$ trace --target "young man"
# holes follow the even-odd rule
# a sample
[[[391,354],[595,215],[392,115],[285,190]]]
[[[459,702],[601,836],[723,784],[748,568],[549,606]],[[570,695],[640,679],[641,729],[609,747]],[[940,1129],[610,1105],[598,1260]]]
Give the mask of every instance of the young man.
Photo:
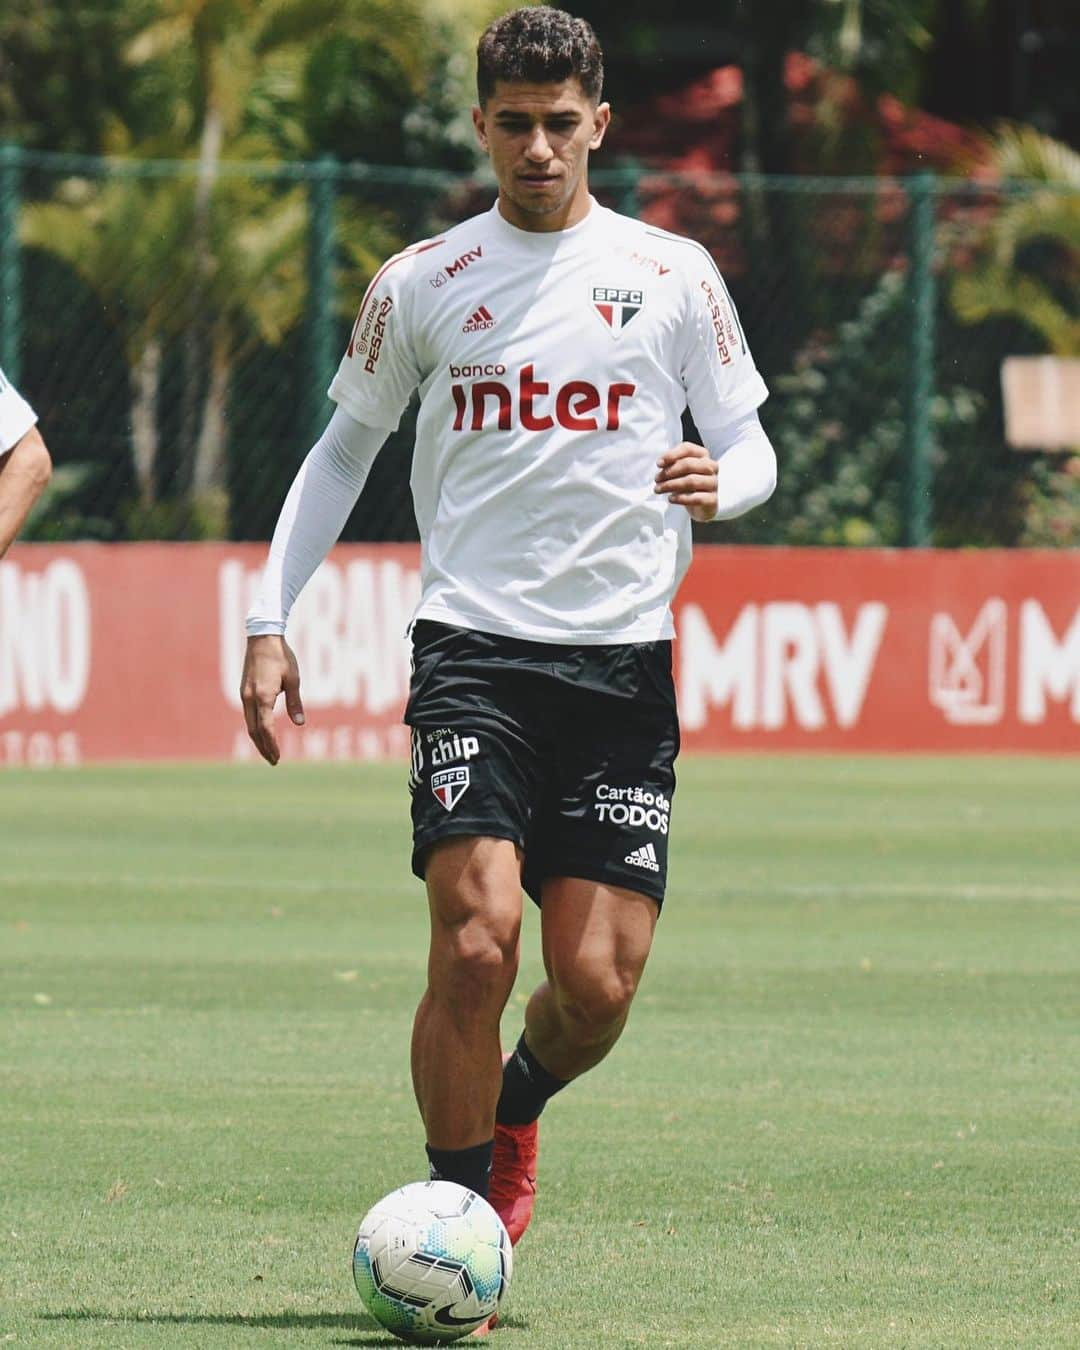
[[[36,428],[36,414],[0,371],[0,559],[4,556],[51,476],[51,460],[44,442]]]
[[[283,508],[259,595],[252,609],[242,694],[249,734],[270,764],[279,759],[271,713],[281,691],[293,722],[303,723],[297,664],[283,637],[289,604],[339,535],[379,447],[417,387],[422,395],[411,481],[422,542],[422,596],[412,629],[414,669],[405,721],[412,727],[413,870],[426,881],[432,925],[428,983],[415,1019],[411,1068],[433,1173],[489,1195],[516,1242],[532,1217],[539,1115],[548,1098],[605,1058],[623,1030],[663,902],[678,733],[671,671],[672,599],[690,558],[691,520],[731,519],[768,498],[775,484],[775,458],[755,412],[766,396],[720,274],[701,246],[599,207],[587,192],[587,158],[603,141],[611,110],[601,101],[602,57],[590,25],[558,10],[521,8],[494,22],[479,41],[476,132],[498,178],[498,201],[490,211],[392,257],[371,281],[331,393],[339,407],[300,471]],[[503,1066],[498,1026],[517,971],[523,887],[540,906],[545,981],[530,997],[522,1038]],[[705,446],[681,441],[681,415],[688,401]]]

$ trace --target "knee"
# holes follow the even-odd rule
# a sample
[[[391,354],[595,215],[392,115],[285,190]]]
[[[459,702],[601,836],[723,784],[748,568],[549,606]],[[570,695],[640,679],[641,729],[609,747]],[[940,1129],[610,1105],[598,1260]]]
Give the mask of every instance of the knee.
[[[520,882],[507,866],[493,865],[471,841],[460,841],[437,851],[429,864],[427,876],[431,906],[432,931],[429,982],[433,995],[446,999],[462,1012],[488,1010],[493,1002],[501,1009],[517,973],[521,915]],[[511,850],[508,861],[517,866]]]
[[[439,926],[434,937],[434,955],[439,966],[446,970],[454,983],[476,991],[514,980],[517,967],[518,933],[486,919],[472,918],[461,922]]]
[[[502,1011],[517,974],[519,930],[516,924],[503,922],[488,916],[473,916],[459,921],[438,923],[433,927],[431,956],[429,967],[429,985],[434,996],[449,1006],[457,1017],[484,1016]]]
[[[620,1030],[628,1015],[637,985],[636,973],[613,968],[594,970],[580,969],[563,972],[553,972],[553,987],[566,1032],[576,1039],[585,1042],[604,1039],[612,1033]]]

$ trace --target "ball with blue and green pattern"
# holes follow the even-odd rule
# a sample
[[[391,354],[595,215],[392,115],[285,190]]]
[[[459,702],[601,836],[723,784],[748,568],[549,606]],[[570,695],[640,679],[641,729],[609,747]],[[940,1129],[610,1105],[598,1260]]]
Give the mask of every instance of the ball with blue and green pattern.
[[[382,1326],[410,1344],[435,1345],[458,1340],[488,1320],[498,1309],[512,1277],[512,1249],[506,1229],[490,1204],[471,1190],[443,1180],[407,1184],[375,1203],[361,1223],[353,1251],[353,1278],[366,1309]]]

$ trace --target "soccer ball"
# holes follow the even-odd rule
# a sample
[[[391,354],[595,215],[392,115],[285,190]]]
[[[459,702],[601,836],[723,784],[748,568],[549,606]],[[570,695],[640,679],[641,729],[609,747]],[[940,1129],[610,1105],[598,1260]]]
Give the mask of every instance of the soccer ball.
[[[465,1336],[492,1316],[509,1286],[512,1274],[512,1249],[507,1231],[493,1208],[481,1196],[457,1184],[440,1180],[408,1184],[378,1201],[361,1221],[353,1253],[353,1273],[358,1292],[369,1313],[385,1328],[406,1342],[422,1345],[443,1344]]]

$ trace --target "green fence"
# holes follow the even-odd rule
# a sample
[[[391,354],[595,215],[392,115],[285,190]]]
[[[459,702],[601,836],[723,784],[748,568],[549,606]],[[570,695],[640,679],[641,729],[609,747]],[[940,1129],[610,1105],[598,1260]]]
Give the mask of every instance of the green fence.
[[[493,185],[440,173],[324,161],[273,166],[229,163],[203,178],[194,162],[108,160],[28,152],[0,146],[0,363],[36,406],[59,471],[30,528],[35,538],[265,538],[292,476],[331,411],[324,394],[367,280],[388,254],[490,205]],[[1064,200],[1074,212],[1080,201],[1042,183],[983,186],[922,175],[904,180],[671,175],[628,169],[594,171],[593,189],[604,203],[702,241],[724,272],[772,395],[761,413],[781,459],[781,486],[769,506],[737,523],[703,530],[706,537],[763,543],[941,545],[1075,544],[1080,541],[1080,479],[1068,454],[1019,454],[1005,445],[1000,384],[1004,356],[1063,350],[1060,333],[1076,329],[1076,255],[1054,229]],[[408,485],[412,414],[383,451],[344,538],[415,539]]]

